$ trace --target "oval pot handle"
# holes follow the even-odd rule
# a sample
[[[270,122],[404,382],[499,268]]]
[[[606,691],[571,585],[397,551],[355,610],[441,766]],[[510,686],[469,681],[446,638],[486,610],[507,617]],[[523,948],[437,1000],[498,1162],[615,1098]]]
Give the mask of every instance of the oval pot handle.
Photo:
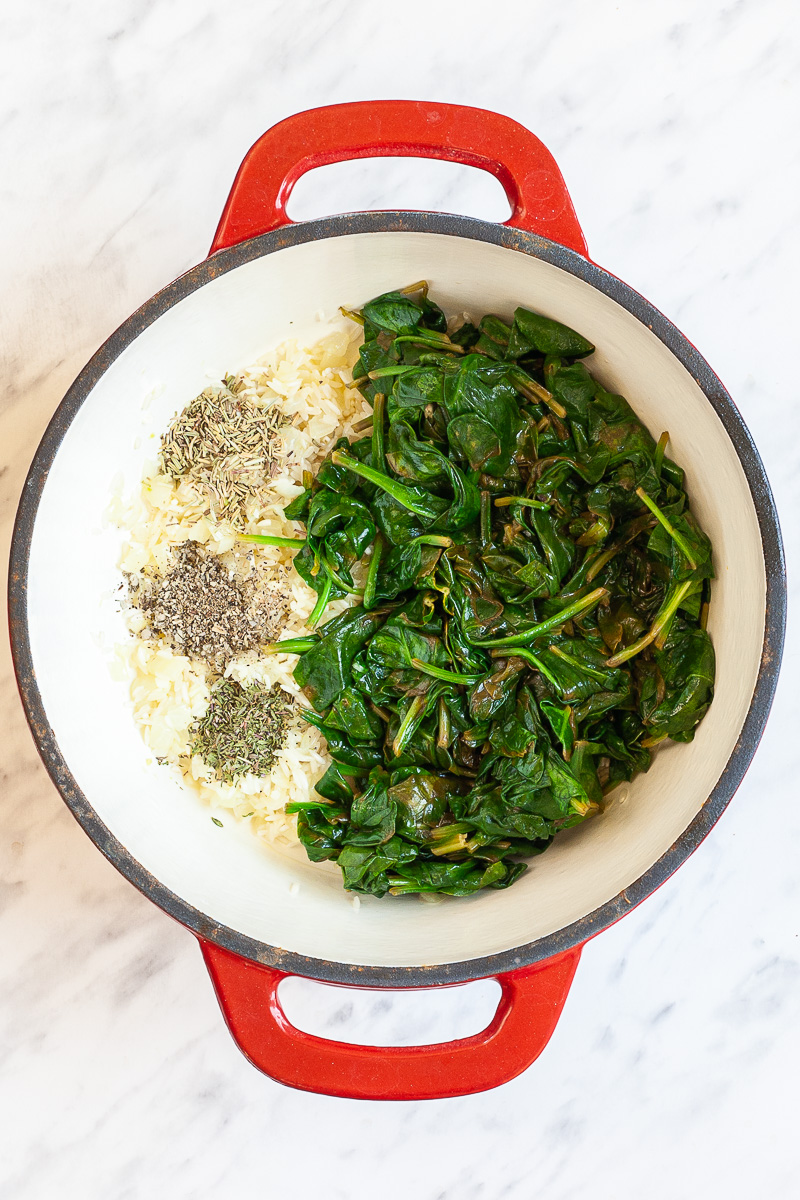
[[[522,1072],[539,1056],[553,1033],[574,975],[582,947],[575,947],[548,960],[495,977],[503,990],[494,1018],[483,1031],[465,1039],[418,1047],[379,1047],[348,1044],[304,1033],[289,1022],[278,998],[278,986],[287,973],[248,960],[201,939],[201,948],[226,1022],[237,1045],[252,1064],[276,1081],[301,1090],[354,1099],[385,1100],[437,1099],[475,1093],[498,1086]]]
[[[586,256],[586,243],[561,174],[551,154],[537,137],[513,119],[487,110],[458,105],[406,100],[386,100],[337,104],[295,114],[271,128],[251,147],[237,174],[211,247],[211,253],[291,223],[285,205],[297,180],[312,168],[353,159],[386,156],[435,158],[480,168],[494,175],[502,183],[513,212],[506,224],[542,235]]]

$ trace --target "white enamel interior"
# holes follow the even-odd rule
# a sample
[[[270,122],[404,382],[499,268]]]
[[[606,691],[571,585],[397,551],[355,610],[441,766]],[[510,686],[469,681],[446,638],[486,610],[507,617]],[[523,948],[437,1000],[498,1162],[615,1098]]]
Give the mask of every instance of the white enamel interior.
[[[98,816],[133,857],[175,894],[214,920],[260,941],[305,955],[366,965],[426,966],[500,953],[558,930],[602,905],[643,874],[679,837],[706,801],[737,741],[755,686],[764,626],[765,572],[756,514],[742,468],[722,424],[690,375],[653,333],[612,300],[556,266],[496,245],[445,235],[407,232],[348,235],[282,249],[216,278],[177,304],[140,334],[100,379],[67,432],[45,484],[32,538],[28,600],[33,661],[47,716],[74,777]],[[692,505],[714,543],[716,573],[710,622],[718,663],[716,697],[692,744],[663,747],[648,774],[639,778],[598,818],[560,837],[513,888],[431,906],[413,898],[377,900],[362,897],[358,910],[341,887],[338,872],[267,850],[229,817],[221,831],[209,820],[209,811],[154,766],[132,721],[126,686],[110,676],[112,647],[126,636],[114,602],[119,536],[102,518],[121,475],[132,488],[168,419],[203,387],[289,336],[318,337],[337,320],[338,305],[356,306],[374,295],[421,278],[430,279],[433,295],[449,312],[510,314],[519,303],[568,323],[597,344],[592,367],[607,388],[624,393],[655,436],[669,429],[671,455],[686,469]]]

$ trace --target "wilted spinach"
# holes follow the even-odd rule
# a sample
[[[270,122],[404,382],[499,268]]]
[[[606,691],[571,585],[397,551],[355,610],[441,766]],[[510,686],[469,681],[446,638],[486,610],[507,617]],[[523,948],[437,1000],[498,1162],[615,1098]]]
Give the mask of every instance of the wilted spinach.
[[[690,510],[682,470],[665,456],[668,433],[656,442],[622,397],[606,391],[582,362],[595,348],[581,334],[547,317],[518,307],[510,324],[493,314],[449,332],[444,314],[420,284],[373,299],[355,317],[365,329],[355,381],[374,408],[372,436],[339,443],[286,515],[307,526],[294,563],[319,597],[310,625],[317,625],[329,600],[350,593],[358,603],[308,636],[271,647],[300,654],[293,673],[313,706],[306,718],[325,734],[332,761],[312,800],[293,806],[309,858],[337,860],[347,889],[375,895],[438,892],[456,896],[511,885],[526,868],[523,860],[546,849],[556,834],[601,810],[605,792],[649,767],[652,747],[665,738],[689,742],[713,698],[714,651],[705,627],[712,578],[711,545]],[[350,569],[361,560],[367,573],[361,592]]]

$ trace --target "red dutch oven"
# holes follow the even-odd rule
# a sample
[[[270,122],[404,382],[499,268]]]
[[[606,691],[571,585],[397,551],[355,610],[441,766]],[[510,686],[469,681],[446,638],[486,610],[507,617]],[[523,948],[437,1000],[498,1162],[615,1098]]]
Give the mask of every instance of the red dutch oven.
[[[11,548],[10,613],[14,661],[25,710],[47,769],[76,818],[103,853],[141,891],[198,937],[226,1022],[243,1053],[272,1079],[299,1088],[341,1096],[380,1099],[444,1097],[492,1088],[524,1070],[545,1047],[562,1009],[584,943],[648,897],[701,842],[732,797],[757,747],[775,690],[783,639],[786,579],[777,517],[763,468],[743,421],[721,383],[691,344],[647,301],[591,260],[560,172],[542,142],[506,116],[454,105],[389,101],[339,105],[299,114],[270,129],[247,154],[234,183],[208,259],[166,287],[116,330],[75,380],[45,433],[24,488]],[[718,658],[717,695],[692,744],[661,747],[649,772],[616,792],[601,817],[561,836],[513,888],[433,906],[410,898],[364,899],[356,910],[336,871],[267,849],[230,820],[220,832],[205,809],[153,765],[132,719],[127,685],[109,672],[110,649],[127,637],[117,605],[119,534],[102,522],[114,487],[135,488],[159,431],[208,381],[247,364],[286,336],[318,338],[337,322],[338,309],[423,277],[445,310],[510,314],[519,303],[576,327],[597,346],[592,368],[607,388],[625,394],[654,434],[670,430],[672,455],[685,467],[693,506],[714,544],[716,574],[709,626]],[[353,1046],[309,1035],[290,1025],[279,1003],[278,984],[292,973],[331,983],[379,988],[432,987],[493,976],[502,986],[500,1005],[488,1028],[464,1040],[406,1049]],[[293,225],[284,207],[296,179],[313,167],[349,159],[392,155],[443,159],[489,170],[504,186],[513,212],[504,225],[421,211],[356,213]]]

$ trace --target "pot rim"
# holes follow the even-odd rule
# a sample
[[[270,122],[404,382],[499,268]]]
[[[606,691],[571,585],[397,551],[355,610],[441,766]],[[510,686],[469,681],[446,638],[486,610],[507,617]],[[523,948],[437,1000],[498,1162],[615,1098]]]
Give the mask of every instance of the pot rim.
[[[706,361],[669,320],[633,289],[580,254],[536,234],[471,218],[427,212],[388,211],[346,214],[285,226],[217,252],[167,285],[139,308],[102,345],[74,381],[53,416],[36,451],[22,493],[12,536],[9,579],[9,621],[13,662],[25,713],[47,772],[77,821],[104,855],[142,893],[196,935],[255,962],[324,982],[378,987],[422,986],[463,982],[502,974],[552,957],[600,933],[653,893],[700,844],[730,802],[755,754],[770,711],[780,669],[786,618],[786,571],[777,511],[760,456],[735,404]],[[271,946],[218,923],[159,882],[126,849],[99,818],[80,789],[60,751],[39,691],[31,653],[27,612],[28,560],[42,488],[66,431],[101,376],[136,337],[174,305],[211,280],[250,261],[291,246],[327,238],[378,232],[434,233],[483,241],[539,258],[581,279],[616,302],[649,328],[691,374],[718,415],[733,444],[748,483],[760,528],[766,577],[765,627],[759,670],[748,712],[734,750],[702,809],[672,846],[632,885],[579,920],[547,936],[497,954],[445,964],[381,967],[330,961]]]

